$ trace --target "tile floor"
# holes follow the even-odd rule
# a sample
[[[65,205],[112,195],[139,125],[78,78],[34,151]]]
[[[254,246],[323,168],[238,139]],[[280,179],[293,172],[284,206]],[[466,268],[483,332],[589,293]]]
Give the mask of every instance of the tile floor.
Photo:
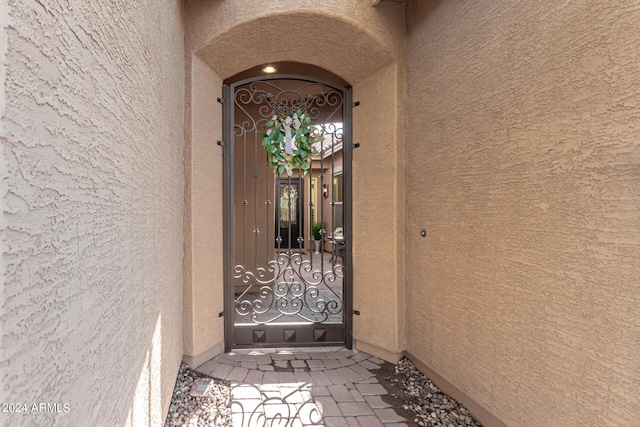
[[[315,347],[311,348],[294,348],[237,350],[231,353],[220,355],[198,367],[197,371],[215,378],[227,380],[231,383],[232,400],[231,407],[234,427],[264,427],[341,426],[351,427],[364,426],[368,427],[383,426],[414,426],[413,420],[408,420],[400,400],[390,395],[377,374],[384,365],[389,370],[390,364],[366,353],[339,347]]]

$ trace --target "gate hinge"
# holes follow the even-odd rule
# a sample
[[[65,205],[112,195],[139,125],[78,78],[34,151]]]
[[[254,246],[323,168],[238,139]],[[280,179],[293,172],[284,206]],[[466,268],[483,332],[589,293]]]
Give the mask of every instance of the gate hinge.
[[[360,311],[358,310],[353,310],[353,314],[360,316],[358,315],[360,315]]]
[[[224,100],[222,98],[218,97],[217,98],[217,102],[220,102],[218,103],[223,104],[224,102]]]
[[[223,317],[224,315],[224,310],[222,313],[221,311],[218,315],[218,317]]]
[[[360,105],[360,101],[357,101],[353,103],[353,107],[356,107]]]
[[[224,146],[224,142],[219,140],[217,142],[218,147],[219,146]]]

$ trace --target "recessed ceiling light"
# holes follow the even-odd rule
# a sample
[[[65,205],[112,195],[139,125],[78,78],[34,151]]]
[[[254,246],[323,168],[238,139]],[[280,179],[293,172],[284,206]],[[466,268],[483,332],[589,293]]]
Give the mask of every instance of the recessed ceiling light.
[[[271,66],[267,66],[265,67],[261,70],[265,73],[271,74],[276,72],[278,70],[275,67]]]

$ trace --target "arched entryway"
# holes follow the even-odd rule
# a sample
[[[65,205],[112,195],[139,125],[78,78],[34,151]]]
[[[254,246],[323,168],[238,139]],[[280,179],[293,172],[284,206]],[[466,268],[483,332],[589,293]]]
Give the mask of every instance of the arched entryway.
[[[268,75],[261,66],[253,70],[254,77],[226,79],[223,91],[224,129],[225,311],[225,348],[301,346],[352,345],[352,249],[351,162],[352,156],[351,89],[332,82],[339,81],[339,77],[317,67],[294,63],[271,64]],[[269,164],[269,149],[278,153],[303,154],[308,156],[308,163],[288,171]],[[285,120],[280,140],[271,146],[262,146],[268,127],[273,131],[274,120]],[[288,74],[287,71],[301,70],[308,74]],[[318,76],[328,76],[331,80],[323,80]],[[251,71],[239,75],[246,77]]]
[[[215,2],[196,2],[187,10],[188,32],[186,40],[189,60],[186,71],[187,91],[185,141],[185,242],[184,343],[185,361],[194,365],[209,359],[225,349],[224,264],[223,148],[216,144],[217,140],[224,141],[222,126],[223,105],[216,101],[222,97],[223,82],[247,69],[273,61],[294,61],[322,68],[341,78],[341,82],[304,71],[296,74],[311,75],[339,86],[352,88],[354,101],[360,101],[360,105],[353,109],[353,142],[361,145],[353,154],[352,202],[354,222],[351,232],[353,247],[349,274],[353,274],[353,309],[361,314],[353,316],[353,338],[357,347],[387,360],[396,360],[404,347],[403,334],[402,264],[404,243],[403,206],[403,108],[402,37],[404,25],[401,14],[391,21],[366,3],[358,4],[356,12],[337,0],[323,3],[312,11],[290,4],[284,8],[256,10],[254,2],[238,2],[247,6],[229,9]],[[307,204],[309,189],[305,187],[305,218],[310,212]],[[289,32],[292,21],[301,31]],[[354,13],[360,18],[354,20],[344,18]],[[275,240],[275,226],[268,231]],[[327,182],[330,191],[333,182]]]

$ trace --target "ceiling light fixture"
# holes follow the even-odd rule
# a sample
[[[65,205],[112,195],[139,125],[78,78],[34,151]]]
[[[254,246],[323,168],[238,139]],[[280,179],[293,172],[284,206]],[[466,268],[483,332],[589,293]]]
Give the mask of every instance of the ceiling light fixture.
[[[269,65],[269,66],[264,67],[262,70],[264,73],[271,74],[276,72],[278,70],[274,67]]]

